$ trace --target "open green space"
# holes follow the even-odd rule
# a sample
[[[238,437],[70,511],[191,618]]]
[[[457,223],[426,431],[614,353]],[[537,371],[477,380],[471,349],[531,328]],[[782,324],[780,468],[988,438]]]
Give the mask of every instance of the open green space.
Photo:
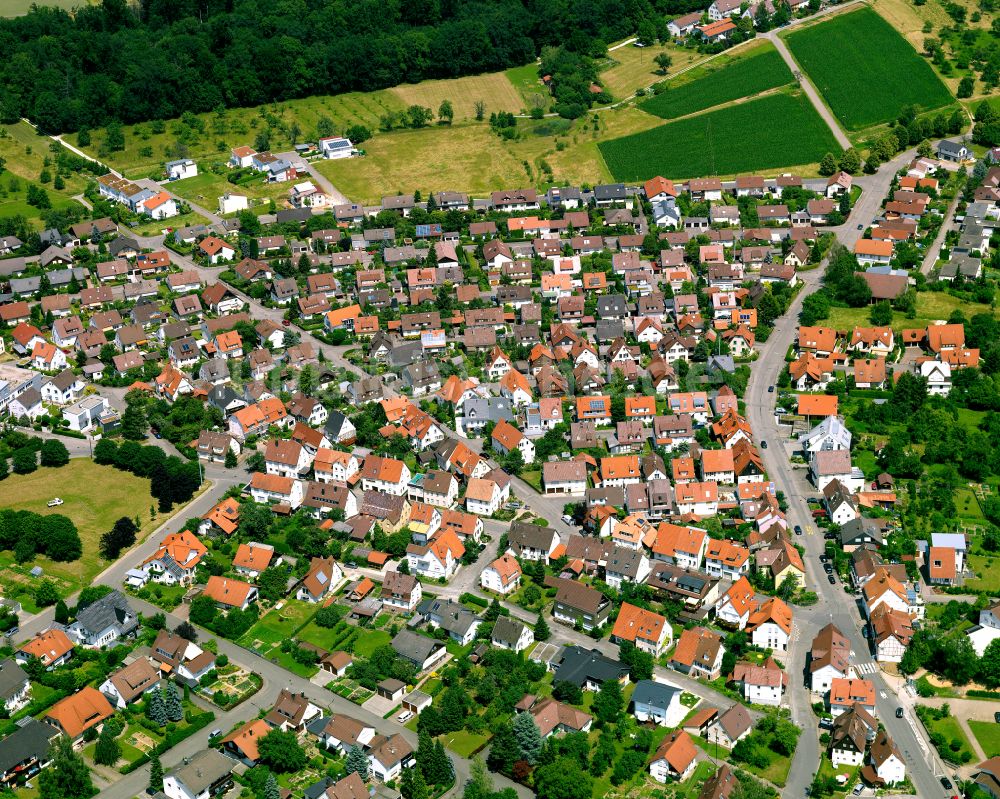
[[[778,52],[769,43],[728,61],[717,61],[679,77],[677,83],[669,81],[666,90],[640,105],[643,110],[666,119],[673,119],[791,83],[794,77]]]
[[[125,127],[125,149],[101,154],[104,131],[97,128],[91,132],[91,144],[80,149],[123,172],[128,178],[163,177],[163,163],[178,157],[228,161],[230,148],[243,145],[254,146],[257,132],[266,128],[270,130],[269,149],[273,152],[289,151],[293,146],[292,133],[300,141],[316,138],[320,119],[331,119],[335,133],[341,133],[352,125],[363,125],[374,131],[378,128],[380,118],[389,111],[403,111],[404,104],[388,90],[367,93],[355,92],[336,95],[316,96],[248,108],[234,108],[194,115],[194,124],[185,124],[177,119],[159,123],[141,123]],[[79,146],[77,134],[66,137],[71,144]]]
[[[42,5],[35,0],[5,0],[0,5],[0,17],[12,18],[26,14],[32,6],[37,4]],[[77,7],[96,4],[96,0],[45,0],[44,5],[69,11]]]
[[[926,112],[952,103],[953,97],[929,65],[897,31],[877,13],[865,6],[788,34],[785,38],[792,53],[840,121],[850,130],[858,130],[894,119],[905,106],[914,105]]]
[[[922,721],[930,734],[931,742],[935,743],[935,738],[941,737],[935,745],[941,757],[953,763],[969,762],[974,756],[968,738],[958,721],[955,717],[950,715],[937,719],[930,713],[925,712],[920,714]],[[969,752],[969,757],[965,759],[961,758],[964,752]]]
[[[468,759],[485,747],[492,737],[491,733],[474,733],[464,729],[442,735],[442,744],[461,757]]]
[[[291,639],[298,628],[316,612],[318,606],[296,600],[288,600],[280,609],[276,607],[262,617],[238,640],[238,644],[254,649],[266,650],[267,646],[279,646],[283,641]]]
[[[897,331],[907,328],[920,328],[938,320],[947,320],[955,310],[960,310],[968,318],[981,313],[992,313],[989,305],[970,302],[943,292],[919,292],[917,295],[916,314],[912,319],[901,313],[894,313],[891,327]],[[823,320],[822,325],[848,331],[857,326],[870,326],[870,307],[858,308],[832,307],[828,319]]]
[[[244,195],[251,199],[267,200],[287,198],[290,187],[289,183],[269,183],[262,179],[245,185],[238,185],[228,182],[226,174],[215,174],[209,167],[209,161],[199,165],[199,174],[194,177],[168,183],[169,191],[210,211],[216,211],[218,204],[218,198],[227,193]]]
[[[968,725],[987,758],[991,758],[1000,755],[1000,724],[992,722],[973,720],[968,720]]]
[[[333,627],[323,627],[312,621],[299,632],[296,637],[299,641],[309,643],[328,651],[344,650],[352,652],[361,657],[369,657],[375,649],[389,643],[392,637],[386,630],[360,627],[342,620]]]
[[[839,152],[839,147],[831,132],[802,93],[779,93],[662,125],[650,130],[601,143],[599,148],[613,176],[622,181],[644,180],[659,174],[677,179],[713,175],[730,175],[780,167],[817,163],[826,152]]]
[[[137,518],[141,525],[137,538],[139,542],[159,523],[150,519],[150,508],[156,505],[150,493],[150,481],[107,466],[98,465],[88,458],[75,458],[62,468],[41,468],[28,475],[12,475],[0,484],[0,507],[30,511],[41,514],[59,513],[71,519],[77,527],[83,547],[83,555],[79,560],[67,563],[56,563],[43,556],[36,556],[32,561],[20,565],[14,564],[9,552],[0,553],[0,582],[5,588],[5,594],[16,597],[21,591],[33,593],[37,580],[27,574],[35,565],[41,566],[45,575],[55,580],[61,592],[74,592],[91,583],[94,577],[106,567],[108,563],[98,554],[100,537],[121,517]],[[47,502],[56,497],[63,499],[62,506],[47,508]]]

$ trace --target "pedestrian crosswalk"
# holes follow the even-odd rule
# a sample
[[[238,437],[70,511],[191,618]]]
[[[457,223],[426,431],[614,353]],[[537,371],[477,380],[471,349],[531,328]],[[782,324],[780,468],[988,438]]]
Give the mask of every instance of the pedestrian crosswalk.
[[[868,662],[857,664],[855,668],[858,673],[863,674],[874,674],[878,669],[878,665],[873,661],[868,661]]]

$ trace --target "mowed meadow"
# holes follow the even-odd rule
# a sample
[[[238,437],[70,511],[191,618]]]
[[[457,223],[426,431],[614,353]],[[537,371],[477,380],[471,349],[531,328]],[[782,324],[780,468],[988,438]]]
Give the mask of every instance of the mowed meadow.
[[[679,179],[715,175],[722,176],[817,163],[828,152],[838,153],[840,149],[831,131],[803,94],[784,92],[728,106],[661,125],[650,130],[603,143],[598,146],[613,177],[621,181],[639,181],[661,174]]]
[[[865,6],[789,33],[784,37],[795,59],[813,83],[833,112],[847,129],[856,131],[895,119],[904,107],[913,105],[924,111],[939,109],[952,103],[954,98],[931,67],[895,29],[877,13]]]

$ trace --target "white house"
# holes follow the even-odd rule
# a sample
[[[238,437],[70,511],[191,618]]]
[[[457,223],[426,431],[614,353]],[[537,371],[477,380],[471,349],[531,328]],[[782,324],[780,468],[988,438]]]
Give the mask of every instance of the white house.
[[[198,170],[196,162],[191,159],[183,159],[169,162],[166,163],[165,168],[169,180],[178,180],[197,176]]]
[[[107,412],[110,407],[107,398],[97,395],[90,395],[63,409],[63,417],[69,424],[69,429],[79,432],[86,432],[92,429]]]
[[[898,748],[887,732],[883,728],[876,736],[875,740],[871,743],[869,755],[871,763],[880,779],[888,786],[896,785],[905,779],[906,771],[904,760]]]
[[[231,776],[235,761],[215,749],[204,749],[166,773],[163,778],[163,793],[170,799],[207,799],[225,793],[233,784]]]
[[[227,193],[218,198],[218,210],[220,215],[226,215],[240,212],[249,209],[249,204],[248,197],[243,195],[236,195]]]
[[[496,621],[491,637],[491,642],[494,646],[516,652],[521,652],[528,648],[534,641],[534,634],[531,628],[517,620],[507,616],[500,616]]]
[[[324,158],[333,159],[348,158],[357,154],[357,150],[349,139],[342,137],[327,137],[320,139],[318,143]]]
[[[491,479],[485,478],[469,478],[465,499],[468,512],[483,516],[493,516],[509,498],[509,482],[504,482],[503,486]]]
[[[487,566],[480,575],[480,584],[484,590],[504,595],[512,593],[520,586],[522,573],[518,562],[512,555],[505,553]]]
[[[650,721],[660,726],[675,727],[679,725],[688,711],[687,707],[680,703],[681,690],[675,686],[651,680],[642,680],[636,683],[631,699],[633,707],[633,714],[638,721],[643,722]]]

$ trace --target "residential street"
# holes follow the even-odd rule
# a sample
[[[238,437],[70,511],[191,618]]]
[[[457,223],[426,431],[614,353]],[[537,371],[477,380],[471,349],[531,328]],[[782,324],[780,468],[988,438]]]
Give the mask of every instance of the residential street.
[[[805,546],[805,563],[810,587],[820,596],[817,606],[794,609],[798,640],[789,670],[793,680],[792,715],[803,731],[783,795],[802,797],[819,764],[818,728],[810,708],[811,700],[800,678],[805,668],[805,656],[815,635],[823,625],[832,621],[852,643],[856,664],[871,662],[867,641],[861,633],[861,615],[854,599],[840,584],[830,585],[817,560],[824,550],[824,538],[815,530],[805,499],[819,494],[805,481],[803,470],[794,470],[786,456],[777,419],[773,411],[777,394],[768,393],[768,387],[776,384],[781,370],[785,368],[784,356],[796,337],[798,315],[805,297],[819,286],[826,263],[814,270],[799,273],[805,285],[766,343],[762,344],[746,393],[747,417],[758,441],[768,441],[772,446],[760,450],[768,474],[777,491],[783,492],[789,504],[787,516],[790,526],[799,525],[808,533],[795,541]],[[909,776],[921,797],[939,797],[944,795],[937,776],[946,773],[935,752],[910,720],[894,717],[899,701],[876,668],[873,673],[865,672],[864,677],[876,684],[878,716],[904,754]],[[855,180],[865,190],[845,224],[836,230],[839,243],[851,249],[875,216],[897,170],[914,157],[914,151],[904,152],[882,166],[876,174]]]

